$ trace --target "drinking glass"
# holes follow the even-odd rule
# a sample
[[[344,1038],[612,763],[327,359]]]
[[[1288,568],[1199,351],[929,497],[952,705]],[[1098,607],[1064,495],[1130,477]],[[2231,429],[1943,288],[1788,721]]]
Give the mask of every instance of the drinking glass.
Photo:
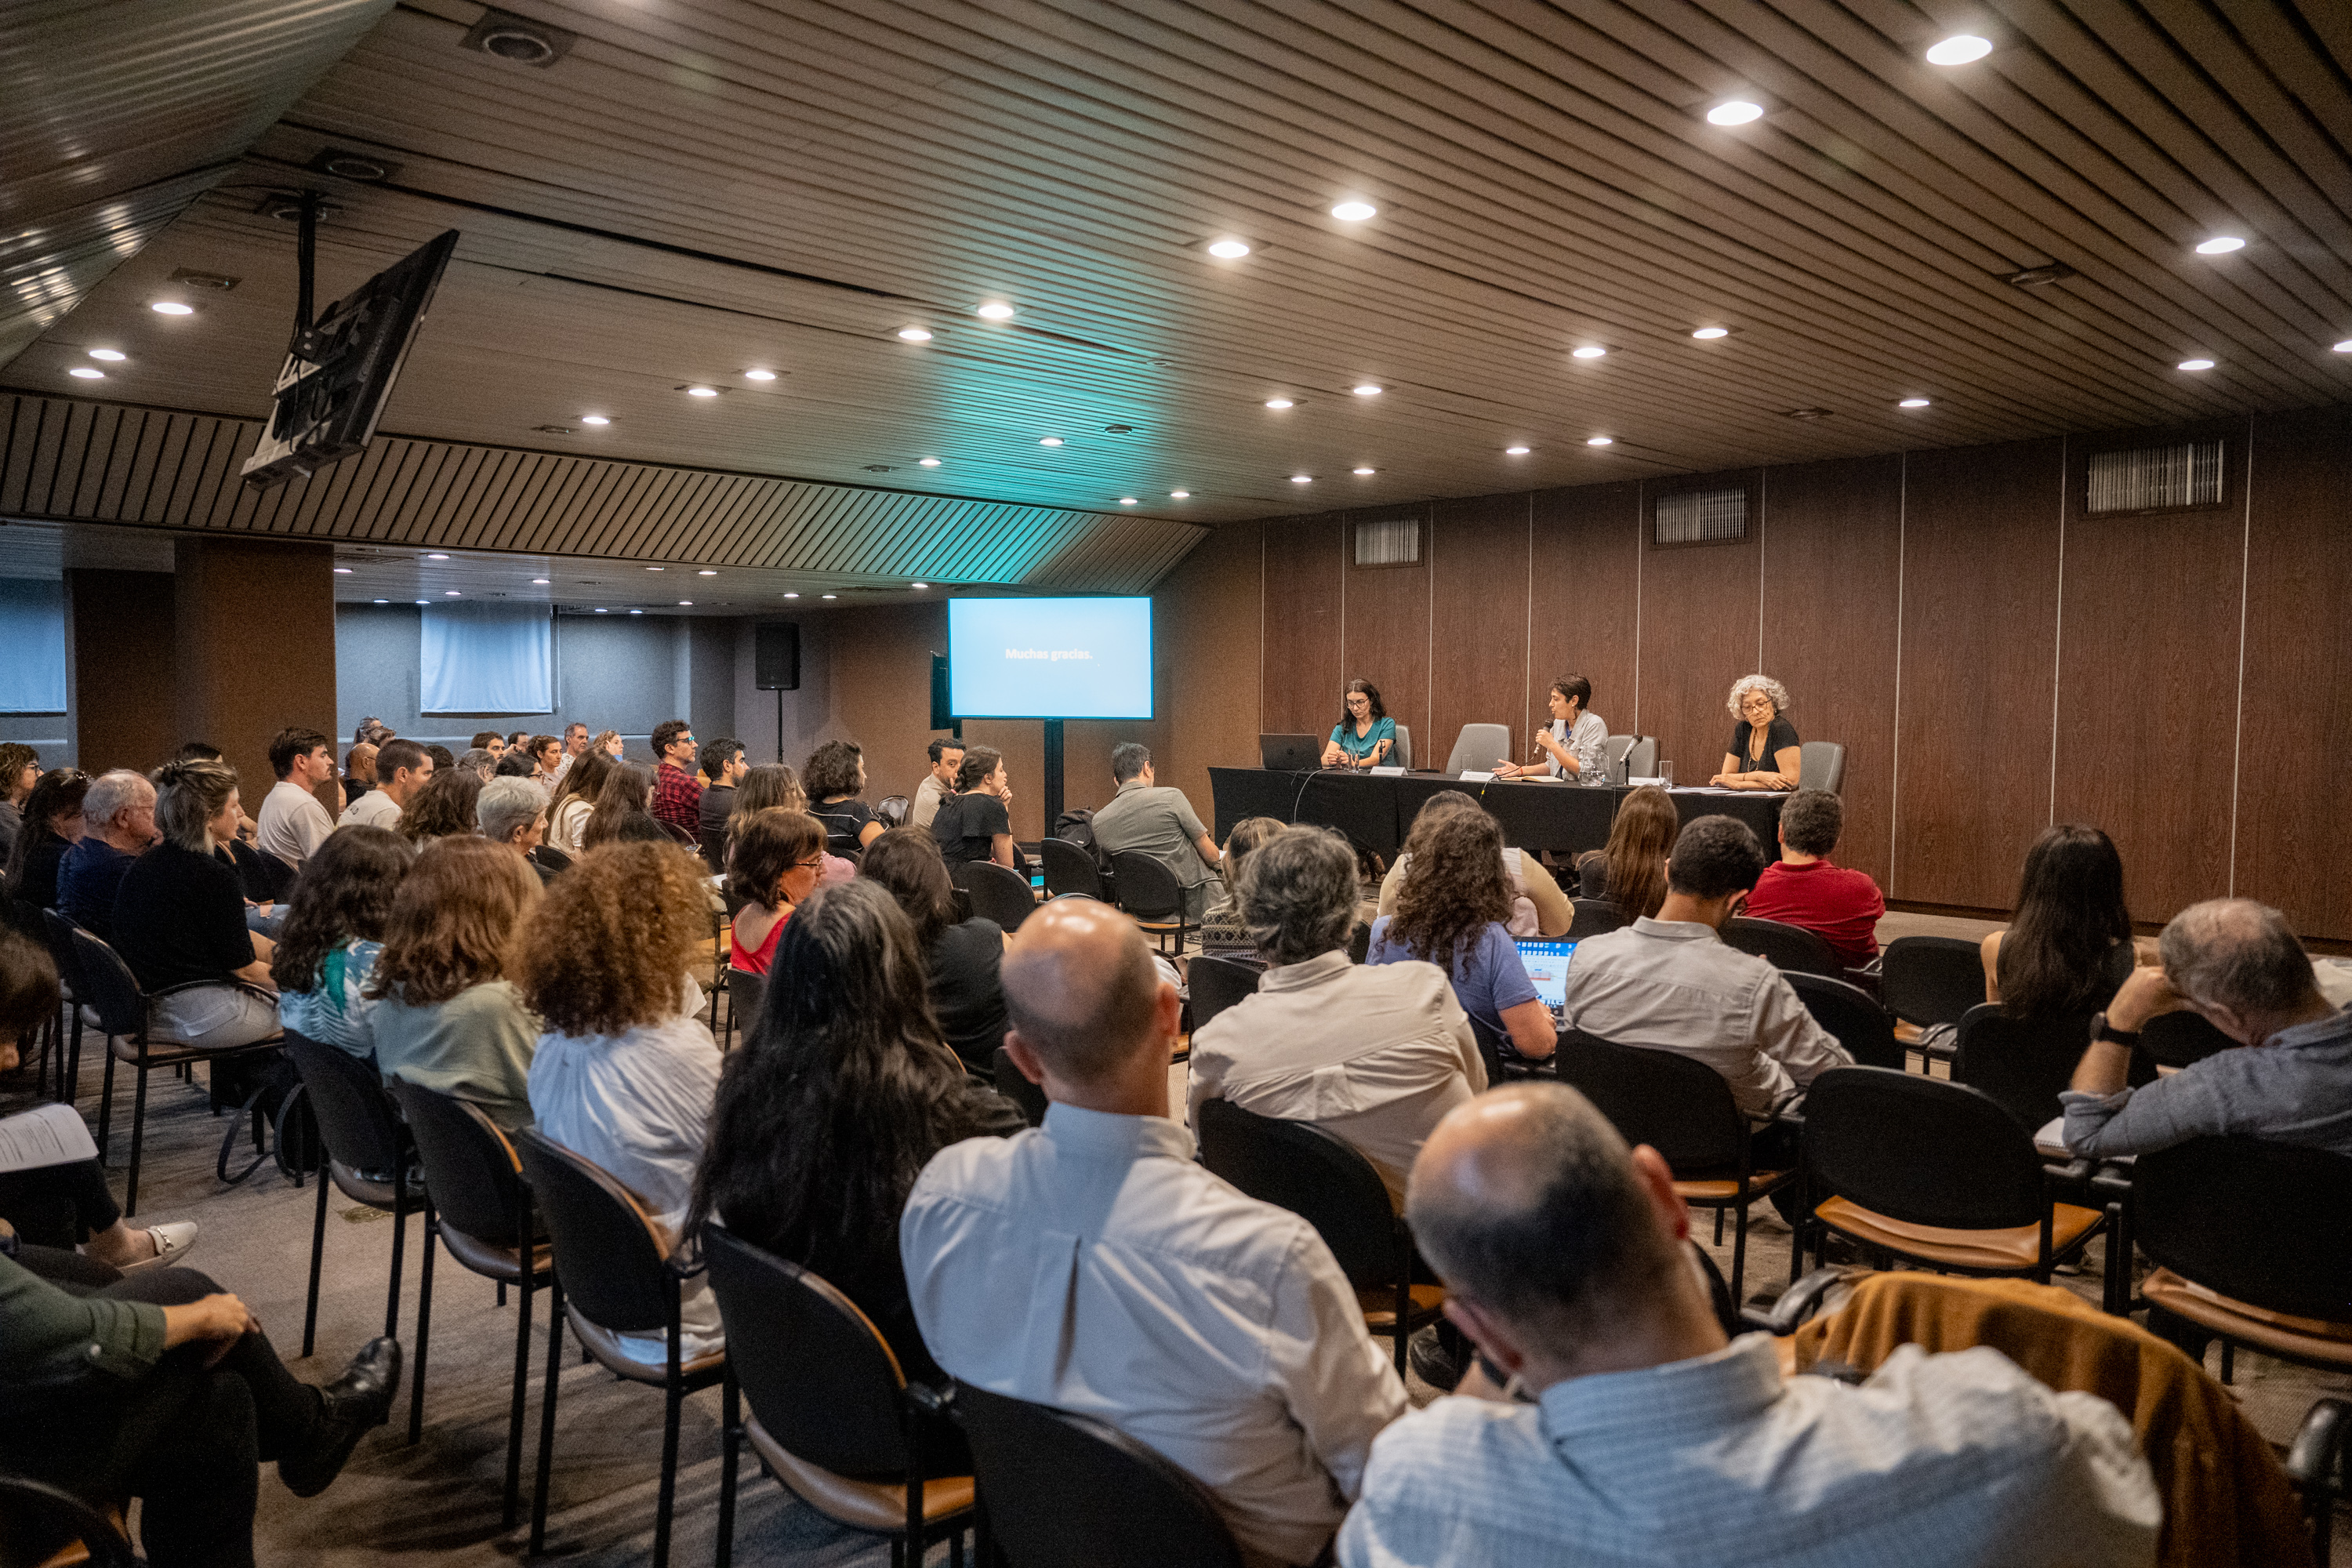
[[[1670,761],[1663,761],[1658,764],[1661,782],[1664,787],[1672,788],[1674,782],[1674,763]]]

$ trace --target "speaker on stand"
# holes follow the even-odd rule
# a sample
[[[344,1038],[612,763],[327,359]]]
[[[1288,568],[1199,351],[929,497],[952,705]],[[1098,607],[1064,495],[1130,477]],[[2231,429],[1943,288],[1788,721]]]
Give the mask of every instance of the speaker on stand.
[[[799,689],[801,679],[800,637],[797,623],[761,622],[755,625],[755,683],[758,689],[776,691],[776,761],[782,763],[783,691]]]

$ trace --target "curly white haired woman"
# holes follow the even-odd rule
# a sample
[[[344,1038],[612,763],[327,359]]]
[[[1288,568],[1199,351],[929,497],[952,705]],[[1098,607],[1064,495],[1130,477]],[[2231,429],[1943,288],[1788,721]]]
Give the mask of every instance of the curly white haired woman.
[[[1720,772],[1709,781],[1714,785],[1742,789],[1794,790],[1799,784],[1802,748],[1798,734],[1785,716],[1790,700],[1787,689],[1778,681],[1760,673],[1741,678],[1731,689],[1726,704],[1737,721]]]

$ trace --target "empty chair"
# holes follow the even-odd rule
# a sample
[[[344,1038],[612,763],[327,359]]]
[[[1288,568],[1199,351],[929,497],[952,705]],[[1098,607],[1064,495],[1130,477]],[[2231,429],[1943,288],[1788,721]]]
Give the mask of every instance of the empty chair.
[[[992,1055],[992,1081],[995,1089],[1017,1106],[1031,1127],[1042,1125],[1049,1102],[1041,1086],[1029,1079],[1012,1060],[1009,1051],[999,1046]]]
[[[1998,1005],[1981,1004],[1964,1016],[1958,1027],[1952,1079],[1979,1089],[2011,1112],[2028,1131],[2035,1131],[2063,1112],[2057,1095],[2067,1087],[2089,1041],[2089,1015],[2019,1018],[2006,1016]],[[2137,1087],[2154,1079],[2154,1066],[2144,1051],[2134,1051],[2126,1081]]]
[[[1642,737],[1635,739],[1624,756],[1622,776],[1655,777],[1657,773],[1658,755],[1658,742],[1655,737]]]
[[[1029,879],[1022,874],[989,861],[962,862],[952,868],[961,886],[971,895],[973,914],[992,921],[1008,933],[1016,930],[1037,905]]]
[[[730,1048],[735,1035],[740,1032],[747,1037],[757,1021],[763,1000],[765,977],[730,966],[724,973],[724,982],[728,998],[728,1030],[720,1044],[722,1051]]]
[[[1413,766],[1410,728],[1400,722],[1396,727],[1396,742],[1390,754],[1389,761],[1394,765],[1409,770]]]
[[[1841,794],[1845,763],[1845,749],[1842,743],[1817,741],[1801,742],[1800,789],[1825,791],[1832,794]]]
[[[1811,930],[1779,921],[1737,915],[1726,921],[1719,933],[1726,945],[1764,959],[1784,972],[1808,973],[1835,978],[1843,976],[1844,969],[1825,940]]]
[[[1139,851],[1123,851],[1112,856],[1117,906],[1130,916],[1166,952],[1181,952],[1188,936],[1197,926],[1187,912],[1186,894],[1171,871],[1159,860]],[[1172,951],[1164,944],[1173,939]]]
[[[1041,841],[1039,848],[1045,889],[1050,897],[1076,892],[1098,899],[1106,898],[1100,869],[1091,850],[1080,845],[1049,836]]]
[[[701,827],[697,834],[698,852],[706,866],[715,875],[723,875],[726,869],[726,858],[729,837],[728,828],[723,826]]]
[[[1631,923],[1630,919],[1612,900],[1580,898],[1571,899],[1571,922],[1566,940],[1578,941],[1621,929]]]
[[[840,1524],[891,1536],[893,1567],[919,1568],[929,1542],[963,1531],[971,1515],[975,1483],[971,1475],[927,1476],[925,1460],[950,1447],[940,1392],[908,1382],[885,1339],[855,1303],[822,1278],[759,1247],[714,1223],[705,1228],[702,1243],[730,1345],[724,1399],[718,1564],[730,1563],[740,1447],[747,1439],[770,1473],[809,1505]],[[741,1398],[751,1404],[748,1420],[739,1416]]]
[[[1490,723],[1470,723],[1463,726],[1444,769],[1445,773],[1457,774],[1465,771],[1491,771],[1499,761],[1511,758],[1511,731],[1507,725]]]
[[[1198,1031],[1228,1007],[1255,993],[1264,969],[1238,959],[1202,954],[1191,960],[1187,974],[1192,1031]]]
[[[1193,1479],[1150,1448],[1099,1420],[962,1385],[955,1388],[950,1411],[969,1439],[978,1486],[985,1503],[985,1531],[1020,1568],[1239,1568],[1244,1559],[1209,1495]]]
[[[884,797],[877,803],[875,811],[876,817],[884,823],[887,828],[903,826],[907,822],[910,810],[910,798],[903,795],[891,795]]]
[[[1628,734],[1610,734],[1604,740],[1603,756],[1611,766],[1612,776],[1631,772],[1630,758],[1637,737]]]
[[[1784,972],[1783,977],[1822,1027],[1834,1037],[1857,1064],[1902,1070],[1906,1067],[1906,1053],[1893,1034],[1893,1019],[1874,998],[1847,981],[1803,972]]]
[[[409,1139],[373,1066],[340,1049],[289,1031],[285,1048],[296,1068],[325,1150],[325,1164],[317,1183],[302,1353],[312,1354],[331,1186],[350,1200],[392,1215],[394,1220],[385,1312],[385,1336],[396,1338],[406,1216],[413,1203],[422,1204],[425,1194],[409,1184]]]
[[[1899,937],[1885,948],[1881,960],[1880,1001],[1899,1020],[1925,1028],[1937,1025],[1956,1025],[1969,1009],[1984,1003],[1986,991],[1980,950],[1977,942],[1937,936],[1911,935]]]

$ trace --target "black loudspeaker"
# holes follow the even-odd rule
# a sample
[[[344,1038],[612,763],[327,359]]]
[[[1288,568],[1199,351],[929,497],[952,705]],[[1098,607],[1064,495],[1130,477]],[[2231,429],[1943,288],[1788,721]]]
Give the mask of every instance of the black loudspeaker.
[[[797,623],[765,622],[755,625],[755,666],[757,689],[764,690],[797,690],[801,682],[800,635]]]
[[[930,701],[929,727],[935,731],[948,730],[955,723],[950,711],[948,658],[944,656],[933,652],[931,658],[929,696]]]

